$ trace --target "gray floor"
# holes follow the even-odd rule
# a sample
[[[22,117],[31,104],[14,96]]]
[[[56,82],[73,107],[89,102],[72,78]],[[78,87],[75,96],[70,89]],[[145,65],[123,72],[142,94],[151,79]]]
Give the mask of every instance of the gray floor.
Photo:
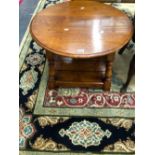
[[[24,35],[30,20],[33,13],[39,1],[40,0],[22,0],[24,1],[20,4],[19,9],[19,44],[20,44]]]

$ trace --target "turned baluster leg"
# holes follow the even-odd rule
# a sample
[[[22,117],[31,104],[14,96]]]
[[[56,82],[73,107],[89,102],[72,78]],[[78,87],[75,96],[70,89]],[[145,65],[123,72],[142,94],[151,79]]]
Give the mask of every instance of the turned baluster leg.
[[[108,55],[107,55],[105,59],[106,63],[106,70],[105,74],[104,85],[103,89],[106,91],[110,91],[112,79],[112,66],[114,59],[114,55],[116,54],[110,54]]]
[[[48,60],[49,68],[49,73],[48,78],[49,76],[48,81],[48,89],[54,89],[55,87],[55,71],[54,58],[54,54],[53,54],[50,52],[46,51],[46,56]]]

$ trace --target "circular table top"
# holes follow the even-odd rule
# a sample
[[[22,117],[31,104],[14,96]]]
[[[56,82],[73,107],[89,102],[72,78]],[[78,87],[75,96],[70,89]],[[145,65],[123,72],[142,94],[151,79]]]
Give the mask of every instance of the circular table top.
[[[114,52],[124,46],[130,39],[132,35],[133,31],[132,23],[129,19],[126,14],[111,6],[100,2],[94,1],[72,1],[70,2],[66,2],[54,5],[47,8],[37,14],[33,19],[30,26],[30,31],[33,39],[42,47],[46,50],[59,55],[75,58],[89,58],[93,57],[102,56]]]

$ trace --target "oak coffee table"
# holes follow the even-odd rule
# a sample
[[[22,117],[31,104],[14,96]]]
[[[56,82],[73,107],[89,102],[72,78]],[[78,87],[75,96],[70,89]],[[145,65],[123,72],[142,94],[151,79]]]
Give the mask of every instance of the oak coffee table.
[[[102,88],[107,91],[109,91],[111,86],[112,74],[112,64],[114,60],[114,56],[116,51],[124,46],[130,39],[132,35],[133,31],[132,23],[129,19],[127,15],[115,8],[97,1],[71,1],[54,5],[47,8],[37,14],[33,19],[30,26],[30,31],[33,39],[42,47],[46,50],[46,54],[49,64],[49,73],[48,88],[51,89],[57,87],[97,87]]]

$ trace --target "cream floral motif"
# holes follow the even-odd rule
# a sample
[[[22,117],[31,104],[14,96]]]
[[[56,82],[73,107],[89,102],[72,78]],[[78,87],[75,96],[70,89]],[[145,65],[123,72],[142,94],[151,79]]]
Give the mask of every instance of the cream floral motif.
[[[44,68],[44,62],[43,65],[41,65],[37,68],[42,72]]]
[[[82,103],[83,101],[82,97],[81,99],[80,97],[78,100],[79,103]]]
[[[43,49],[35,42],[33,44],[34,49],[38,52]]]
[[[110,118],[106,119],[108,118],[102,118],[101,120],[106,123],[111,124],[118,127],[122,127],[127,129],[131,128],[131,127],[134,122],[134,120],[130,119],[126,119],[120,118],[122,119],[118,118],[114,118],[116,119]]]
[[[44,55],[43,55],[39,53],[35,53],[28,55],[26,59],[27,64],[29,64],[33,66],[37,65],[41,65],[44,60],[45,62],[45,58]]]
[[[127,141],[119,141],[114,144],[106,146],[104,149],[105,152],[134,152],[135,150],[135,146],[134,142],[130,140],[125,140]]]
[[[80,145],[86,148],[90,146],[96,146],[100,145],[101,142],[104,136],[105,137],[110,138],[112,134],[108,129],[104,131],[101,128],[98,124],[94,122],[90,122],[86,120],[84,120],[80,122],[75,122],[71,124],[71,125],[68,130],[62,129],[59,131],[59,135],[60,133],[61,137],[68,136],[70,140],[71,140],[74,145]]]
[[[25,95],[27,94],[29,90],[34,88],[36,81],[37,83],[38,72],[35,71],[33,67],[32,68],[24,73],[20,80],[20,86],[19,86],[22,90],[22,94]]]
[[[35,90],[32,95],[28,98],[28,103],[27,101],[26,106],[31,112],[33,110],[35,103],[37,95],[38,90]]]
[[[69,119],[68,117],[63,118],[57,117],[53,117],[44,116],[37,118],[40,126],[44,128],[44,127],[48,125],[52,125],[56,124],[61,121],[62,122],[63,122]]]
[[[56,149],[56,143],[52,141],[47,139],[43,139],[42,137],[38,137],[35,142],[32,146],[32,148],[42,150],[46,150],[44,149],[51,150],[49,149],[54,150],[55,147]]]
[[[113,98],[114,101],[118,102],[120,98],[120,96],[118,95],[114,95]]]
[[[55,143],[54,141],[50,139],[46,139],[42,138],[42,136],[41,136],[39,137],[38,137],[34,143],[35,144],[31,144],[31,146],[33,149],[42,150],[48,150],[57,151],[60,150],[58,151],[63,150],[64,151],[68,149],[64,146],[65,145]]]
[[[97,98],[97,101],[101,101],[102,99],[102,97],[98,95],[96,98]]]
[[[63,101],[58,101],[56,102],[58,106],[61,106],[63,103]]]
[[[56,103],[56,99],[55,101],[54,97],[51,97],[49,101],[50,104],[55,103]]]

